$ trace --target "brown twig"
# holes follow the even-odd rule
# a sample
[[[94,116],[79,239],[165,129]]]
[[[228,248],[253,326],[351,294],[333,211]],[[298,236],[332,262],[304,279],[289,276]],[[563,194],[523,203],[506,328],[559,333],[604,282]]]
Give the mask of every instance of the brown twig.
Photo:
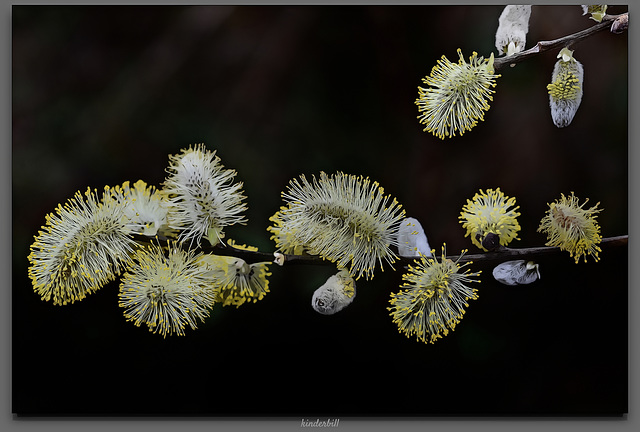
[[[494,252],[490,252],[478,254],[465,254],[460,258],[460,262],[477,262],[498,263],[516,259],[533,260],[542,256],[546,256],[564,252],[558,247],[551,247],[545,246],[543,247],[519,248],[511,248],[503,247]],[[604,238],[598,246],[603,250],[607,250],[618,247],[626,247],[628,243],[628,235]],[[449,257],[454,260],[459,257]]]
[[[584,30],[550,41],[538,41],[535,46],[527,50],[507,56],[495,58],[494,63],[494,69],[497,71],[507,66],[515,65],[515,64],[528,59],[542,52],[558,48],[571,46],[607,28],[611,28],[613,23],[623,21],[628,23],[628,13],[616,15],[604,15],[602,21]]]
[[[462,263],[466,262],[496,264],[507,261],[519,259],[534,260],[539,257],[562,253],[559,247],[546,247],[516,248],[501,247],[498,251],[475,254],[454,255],[445,257],[454,261],[458,260]],[[199,248],[206,253],[225,256],[231,256],[243,259],[246,263],[272,262],[276,259],[274,253],[247,250],[228,245],[219,244],[215,246],[201,244]],[[312,255],[301,255],[283,254],[283,265],[335,265],[334,263]],[[604,238],[599,245],[603,251],[620,247],[626,247],[628,243],[628,235]],[[414,263],[417,258],[399,258],[395,265],[404,266]],[[136,236],[136,240],[149,242],[149,238],[142,236]],[[156,239],[160,244],[166,244],[167,239]]]

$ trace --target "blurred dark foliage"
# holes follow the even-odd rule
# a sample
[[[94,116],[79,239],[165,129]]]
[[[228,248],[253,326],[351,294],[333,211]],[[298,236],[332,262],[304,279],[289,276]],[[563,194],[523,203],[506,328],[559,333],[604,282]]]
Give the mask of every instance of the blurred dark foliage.
[[[574,264],[568,255],[541,262],[542,280],[526,287],[504,287],[491,279],[491,268],[484,268],[479,294],[454,332],[434,345],[423,345],[398,333],[386,309],[390,292],[398,290],[402,272],[385,271],[370,281],[358,281],[356,302],[335,316],[320,316],[310,308],[311,295],[333,271],[325,267],[272,268],[271,293],[261,302],[236,309],[216,307],[210,319],[184,337],[162,338],[125,321],[117,304],[118,284],[114,282],[79,303],[59,308],[39,300],[27,277],[29,247],[48,213],[79,190],[141,179],[158,186],[162,183],[169,155],[199,141],[216,150],[226,167],[236,169],[248,197],[248,225],[228,228],[228,237],[272,251],[267,219],[282,205],[280,193],[294,176],[340,171],[372,177],[401,202],[408,215],[419,219],[436,251],[445,241],[450,255],[472,246],[458,221],[461,206],[480,189],[499,187],[520,205],[522,232],[513,247],[541,246],[546,238],[535,230],[549,203],[570,191],[605,210],[598,217],[604,236],[627,234],[628,123],[627,36],[604,31],[575,46],[575,57],[585,65],[584,98],[572,125],[558,130],[551,121],[546,89],[557,54],[550,51],[502,72],[486,119],[464,136],[442,141],[423,131],[417,120],[417,87],[443,54],[454,61],[459,47],[467,58],[475,51],[485,57],[495,50],[493,39],[502,6],[340,6],[270,7],[13,6],[13,411],[25,415],[332,415],[336,416],[527,415],[614,415],[627,411],[627,250],[603,254],[600,263]],[[593,25],[577,6],[534,6],[527,44],[557,38]],[[627,8],[611,5],[609,13],[623,13]]]

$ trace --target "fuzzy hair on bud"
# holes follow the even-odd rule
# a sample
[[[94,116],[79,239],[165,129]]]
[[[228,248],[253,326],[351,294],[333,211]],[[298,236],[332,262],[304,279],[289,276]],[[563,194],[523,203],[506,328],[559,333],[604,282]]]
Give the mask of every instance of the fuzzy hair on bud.
[[[347,270],[343,270],[332,276],[319,288],[314,293],[312,299],[312,306],[315,311],[324,315],[332,315],[342,310],[352,303],[356,295],[355,286],[355,282]]]
[[[517,260],[512,260],[500,264],[493,269],[492,273],[495,280],[503,284],[511,286],[522,285],[529,284],[539,279],[540,279],[539,264],[534,263],[533,261]]]
[[[573,58],[573,51],[563,48],[558,55],[559,60],[555,64],[552,75],[552,82],[547,86],[549,97],[552,120],[558,128],[566,127],[571,123],[580,105],[583,94],[583,84],[584,70],[582,64]]]
[[[495,44],[499,54],[504,54],[508,56],[524,50],[531,12],[531,5],[506,5],[499,19],[499,25],[496,33]]]
[[[417,257],[421,255],[432,257],[432,253],[425,233],[423,228],[418,220],[414,218],[406,218],[401,222],[398,232],[398,247],[399,255],[403,257]]]

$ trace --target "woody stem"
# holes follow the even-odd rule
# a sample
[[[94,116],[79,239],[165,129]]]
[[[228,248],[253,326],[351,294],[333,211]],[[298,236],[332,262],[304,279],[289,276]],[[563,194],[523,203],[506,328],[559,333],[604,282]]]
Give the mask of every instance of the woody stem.
[[[542,52],[558,48],[571,46],[581,41],[606,28],[610,28],[612,24],[619,19],[624,19],[628,20],[628,11],[627,13],[616,15],[604,15],[602,21],[584,30],[550,41],[540,41],[533,47],[527,50],[504,57],[495,58],[494,63],[494,69],[497,71],[507,66],[515,65],[515,64],[528,59]]]
[[[465,254],[461,256],[450,256],[446,258],[463,263],[467,262],[495,264],[511,260],[520,259],[532,260],[538,257],[562,253],[560,247],[544,247],[515,248],[500,247],[497,251],[475,254]],[[214,246],[204,244],[199,247],[203,252],[226,256],[233,256],[243,259],[246,263],[267,262],[273,262],[275,257],[273,253],[246,250],[229,245],[218,244]],[[282,254],[284,258],[284,265],[333,265],[335,264],[317,256],[305,255]],[[604,238],[598,243],[603,252],[614,248],[627,247],[628,243],[628,235]],[[414,262],[416,258],[400,258],[397,263],[401,266],[405,266]],[[166,239],[156,239],[161,243],[166,243]],[[135,236],[141,239],[142,236]]]

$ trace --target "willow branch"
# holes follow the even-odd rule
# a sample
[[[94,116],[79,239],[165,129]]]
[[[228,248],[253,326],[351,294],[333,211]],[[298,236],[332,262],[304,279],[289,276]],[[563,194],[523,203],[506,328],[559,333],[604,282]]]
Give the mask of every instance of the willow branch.
[[[448,259],[457,260],[462,263],[469,262],[490,264],[494,265],[503,262],[516,259],[533,260],[543,256],[565,253],[557,247],[545,247],[517,248],[502,247],[496,251],[476,254],[470,254],[447,256]],[[203,245],[199,247],[203,252],[217,255],[238,257],[248,263],[267,262],[274,262],[275,257],[274,253],[241,249],[230,245],[218,244],[214,246]],[[335,264],[317,256],[305,255],[281,254],[283,258],[283,265],[321,265],[334,266]],[[604,238],[599,245],[603,252],[616,248],[626,247],[628,243],[628,235]],[[396,262],[397,266],[404,266],[414,263],[417,258],[406,258],[402,257]],[[149,242],[150,238],[142,236],[135,236],[138,241]],[[155,238],[154,240],[166,245],[168,240],[164,238]],[[186,244],[181,246],[188,247]]]
[[[511,248],[503,247],[494,252],[490,252],[478,254],[466,254],[461,257],[449,257],[455,261],[458,258],[460,258],[460,262],[480,262],[494,264],[507,261],[519,259],[524,260],[534,260],[542,256],[548,256],[562,253],[566,253],[558,247],[546,247],[516,248]],[[603,251],[610,250],[614,248],[625,247],[628,245],[628,235],[603,238],[599,246]]]
[[[615,32],[625,31],[628,20],[628,11],[627,13],[616,15],[604,15],[602,21],[584,30],[565,36],[561,38],[549,41],[540,41],[533,47],[527,50],[504,57],[495,58],[494,63],[494,69],[497,71],[509,65],[510,66],[530,58],[542,52],[558,48],[571,46],[607,28],[611,28],[612,24],[618,22],[623,22],[626,24],[621,29]]]

